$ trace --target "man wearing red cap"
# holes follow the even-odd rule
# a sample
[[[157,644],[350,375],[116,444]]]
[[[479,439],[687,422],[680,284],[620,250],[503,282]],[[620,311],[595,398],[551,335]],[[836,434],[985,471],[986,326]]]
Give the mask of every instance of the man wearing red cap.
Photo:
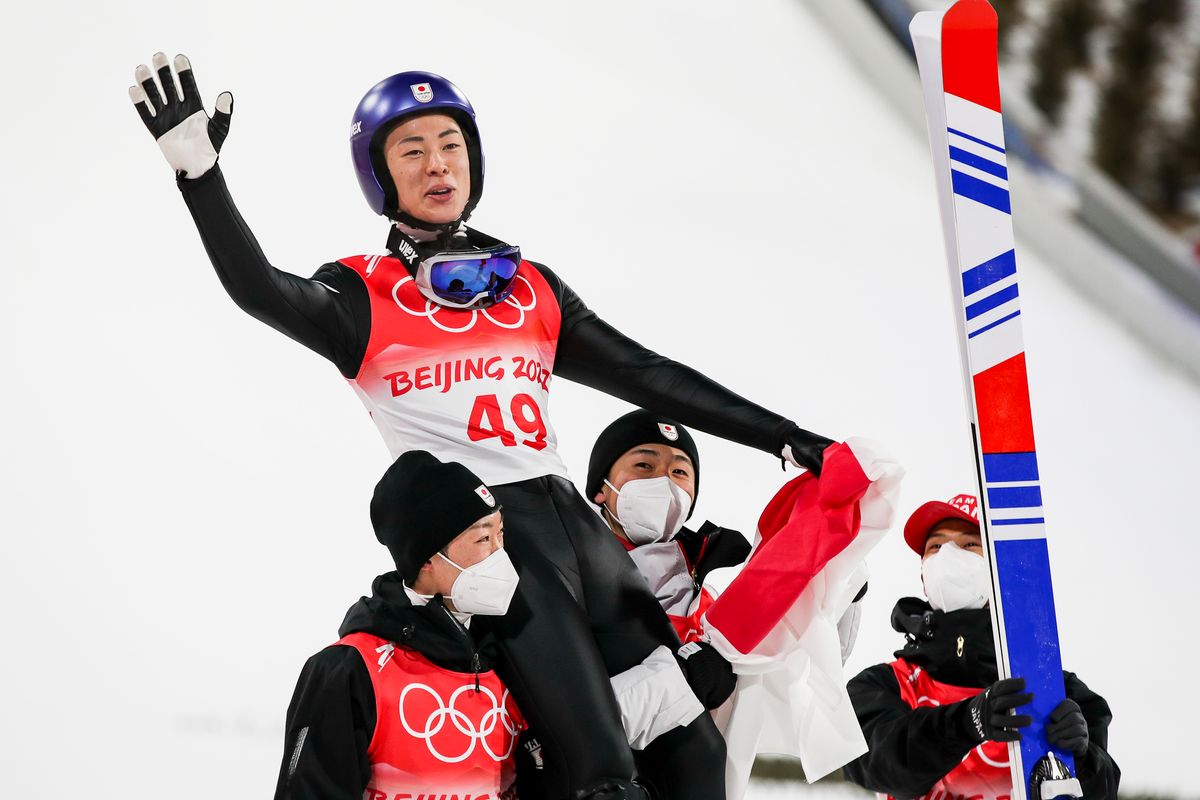
[[[1008,798],[1012,790],[1006,742],[1017,741],[1032,719],[1013,710],[1032,701],[1022,677],[998,680],[990,611],[990,571],[983,553],[976,497],[960,493],[948,502],[928,501],[914,512],[904,527],[905,542],[921,557],[922,580],[927,599],[901,598],[892,613],[892,627],[907,637],[894,662],[869,667],[849,682],[849,694],[869,747],[868,752],[844,768],[847,779],[865,788],[899,798],[934,797]],[[1067,698],[1051,713],[1045,730],[1052,745],[1075,754],[1077,771],[1086,798],[1115,800],[1121,771],[1106,750],[1111,711],[1106,701],[1070,672],[1063,672]]]

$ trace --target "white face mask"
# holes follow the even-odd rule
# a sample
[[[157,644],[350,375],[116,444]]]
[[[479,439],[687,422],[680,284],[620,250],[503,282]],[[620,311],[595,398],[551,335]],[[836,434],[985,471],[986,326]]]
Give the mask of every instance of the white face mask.
[[[666,476],[656,478],[629,480],[620,491],[605,479],[604,483],[617,494],[616,513],[612,515],[635,546],[668,540],[681,529],[691,507],[691,500],[686,491]]]
[[[944,612],[983,608],[990,601],[991,589],[990,573],[987,561],[983,556],[960,548],[954,544],[947,541],[937,552],[922,561],[922,576],[926,594],[933,608]]]
[[[445,597],[453,601],[455,608],[462,613],[500,616],[507,612],[519,580],[516,570],[504,549],[498,549],[485,559],[468,568],[461,567],[439,552],[440,557],[460,571],[451,588],[451,594]]]

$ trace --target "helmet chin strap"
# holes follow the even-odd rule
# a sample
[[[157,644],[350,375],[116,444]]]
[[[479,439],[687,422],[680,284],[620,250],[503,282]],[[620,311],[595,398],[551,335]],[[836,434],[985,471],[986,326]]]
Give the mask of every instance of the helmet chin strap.
[[[462,212],[456,219],[446,223],[434,223],[422,220],[398,208],[385,212],[386,216],[390,219],[408,235],[416,241],[421,242],[432,241],[440,236],[454,232],[461,228],[474,210],[475,202],[468,201]]]
[[[458,235],[466,236],[465,225],[461,219],[457,221],[441,225],[436,228],[426,227],[430,223],[422,223],[421,227],[414,226],[405,221],[394,219],[394,226],[414,241],[423,244],[451,238]]]
[[[464,223],[469,214],[465,212],[456,219],[447,223],[432,223],[418,218],[401,210],[389,211],[387,216],[417,241],[426,241],[453,230]]]

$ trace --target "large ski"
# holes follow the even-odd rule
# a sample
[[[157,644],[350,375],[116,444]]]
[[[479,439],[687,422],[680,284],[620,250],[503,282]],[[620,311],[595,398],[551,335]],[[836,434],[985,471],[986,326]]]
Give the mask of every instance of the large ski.
[[[1014,800],[1049,800],[1061,796],[1082,796],[1071,754],[1053,750],[1045,736],[1045,719],[1065,697],[1038,467],[1031,420],[999,87],[996,13],[987,0],[958,0],[947,11],[918,13],[910,26],[921,76],[958,331],[960,353],[980,490],[982,527],[992,571],[992,612],[1000,677],[1024,677],[1035,701],[1019,710],[1035,720],[1009,748]]]

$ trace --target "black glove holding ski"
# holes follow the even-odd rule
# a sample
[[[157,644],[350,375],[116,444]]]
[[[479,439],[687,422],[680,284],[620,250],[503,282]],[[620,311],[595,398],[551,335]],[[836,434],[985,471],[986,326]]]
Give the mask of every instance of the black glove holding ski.
[[[1047,740],[1055,747],[1074,754],[1081,758],[1086,755],[1089,743],[1089,735],[1087,723],[1079,705],[1074,700],[1066,698],[1050,714],[1046,728]]]
[[[822,467],[824,450],[835,442],[827,438],[795,426],[785,433],[781,457],[786,461],[799,468],[806,468],[814,474],[819,476]]]
[[[1034,695],[1025,692],[1025,678],[1010,678],[998,681],[979,695],[966,702],[965,732],[979,743],[987,741],[1008,742],[1021,740],[1020,728],[1030,725],[1033,719],[1028,715],[1015,715],[1011,712],[1017,707],[1031,703]]]
[[[199,178],[215,165],[221,147],[229,131],[233,100],[231,92],[223,92],[217,97],[215,111],[211,119],[204,110],[187,56],[177,55],[174,60],[175,70],[178,74],[178,86],[167,57],[161,52],[153,56],[152,62],[158,76],[158,84],[148,66],[139,65],[134,72],[138,85],[129,87],[129,95],[147,128],[156,139],[168,162],[180,177],[191,179]]]
[[[736,676],[733,672],[731,664],[710,645],[704,642],[694,642],[683,645],[676,653],[676,657],[693,692],[707,710],[711,710],[720,706],[732,693],[736,684]]]

